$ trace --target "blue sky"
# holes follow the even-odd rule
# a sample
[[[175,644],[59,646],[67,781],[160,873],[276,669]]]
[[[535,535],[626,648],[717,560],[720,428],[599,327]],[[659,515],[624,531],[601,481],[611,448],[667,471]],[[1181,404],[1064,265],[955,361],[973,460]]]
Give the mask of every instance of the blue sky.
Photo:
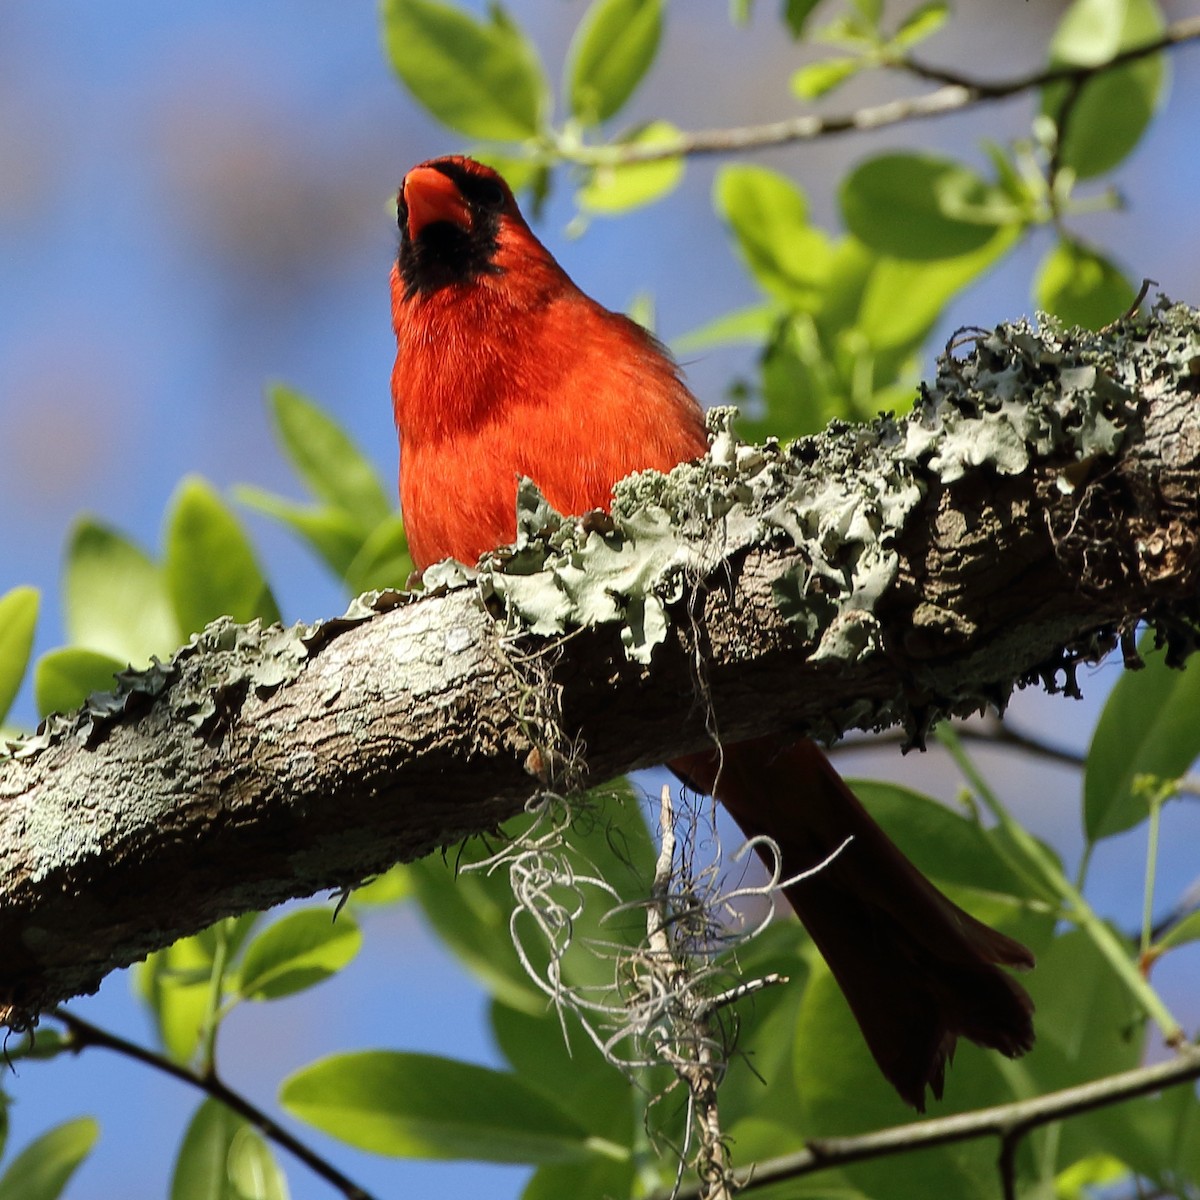
[[[87,510],[154,547],[164,506],[180,477],[198,471],[223,488],[239,482],[296,490],[268,435],[262,386],[283,379],[332,409],[390,478],[397,457],[387,390],[392,351],[385,280],[396,243],[387,201],[409,164],[463,146],[419,111],[393,80],[379,50],[375,5],[367,0],[295,0],[87,3],[82,0],[7,0],[0,17],[0,591],[27,582],[44,589],[39,651],[62,641],[55,599],[61,548],[72,518]],[[281,1076],[322,1052],[384,1044],[491,1060],[481,996],[424,932],[410,910],[375,919],[363,961],[308,998],[245,1012],[231,1020],[223,1059],[229,1078],[267,1105]],[[660,333],[669,339],[754,297],[708,201],[715,161],[692,163],[683,189],[650,210],[567,237],[571,198],[562,187],[538,230],[583,287],[614,308],[646,289],[655,296]],[[77,1062],[24,1067],[3,1086],[16,1097],[12,1136],[19,1145],[64,1117],[96,1111],[105,1127],[100,1149],[68,1193],[73,1197],[160,1197],[193,1100],[175,1085],[94,1051]],[[1200,247],[1194,215],[1200,175],[1194,132],[1200,91],[1200,49],[1180,52],[1168,108],[1117,178],[1129,209],[1077,222],[1076,229],[1178,299],[1200,299]],[[674,6],[662,59],[629,116],[667,116],[683,127],[763,121],[795,110],[785,85],[796,52],[774,23],[775,5],[762,0],[755,26],[732,33],[722,4]],[[1019,101],[885,135],[850,138],[758,156],[805,184],[818,222],[836,227],[835,184],[850,162],[888,145],[934,146],[981,165],[977,139],[1021,136],[1030,111]],[[1003,74],[1038,63],[1059,4],[998,6],[974,0],[928,53],[952,63],[967,44],[975,67]],[[523,1173],[515,1169],[387,1162],[335,1150],[348,1171],[381,1194],[514,1195]],[[338,588],[280,531],[255,517],[249,521],[288,620],[328,616],[343,604]],[[1029,312],[1029,278],[1049,239],[1039,235],[947,313],[943,331]],[[1117,668],[1107,664],[1085,678],[1086,704],[1029,695],[1014,707],[1015,718],[1079,745]],[[1072,853],[1073,780],[1056,776],[1066,800],[1030,794],[1043,777],[1006,771],[1003,782],[1044,834]],[[511,8],[536,39],[555,76],[582,2],[524,0]],[[119,975],[79,1011],[134,1036],[148,1032]],[[712,402],[743,357],[711,353],[687,365],[695,391]],[[1140,870],[1140,848],[1113,846],[1104,875],[1113,905]],[[1165,894],[1187,882],[1194,821],[1183,820],[1164,869]],[[934,763],[908,760],[903,769],[939,795],[953,795],[954,777]],[[328,1188],[287,1164],[295,1197],[327,1197]],[[894,93],[900,82],[870,81],[833,108]],[[868,758],[858,768],[890,772],[892,763]],[[27,694],[15,715],[33,720]]]

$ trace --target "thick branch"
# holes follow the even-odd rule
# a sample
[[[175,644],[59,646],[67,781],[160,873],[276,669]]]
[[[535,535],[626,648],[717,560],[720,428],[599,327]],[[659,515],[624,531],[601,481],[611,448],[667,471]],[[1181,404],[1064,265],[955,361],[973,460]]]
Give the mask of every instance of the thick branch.
[[[598,781],[727,738],[786,728],[830,739],[850,728],[904,727],[917,742],[936,715],[967,713],[1033,679],[1071,688],[1075,662],[1095,659],[1140,618],[1154,621],[1179,659],[1193,648],[1200,569],[1200,340],[1196,313],[1180,307],[1106,334],[1041,335],[1020,324],[981,339],[969,360],[946,359],[909,419],[836,429],[788,448],[739,446],[722,431],[708,460],[622,484],[611,520],[563,521],[524,491],[520,541],[471,577],[443,569],[440,588],[420,599],[387,595],[319,628],[265,631],[218,622],[166,665],[124,677],[119,689],[0,756],[0,995],[14,1024],[67,996],[94,989],[106,973],[222,916],[345,885],[500,822],[540,789]]]

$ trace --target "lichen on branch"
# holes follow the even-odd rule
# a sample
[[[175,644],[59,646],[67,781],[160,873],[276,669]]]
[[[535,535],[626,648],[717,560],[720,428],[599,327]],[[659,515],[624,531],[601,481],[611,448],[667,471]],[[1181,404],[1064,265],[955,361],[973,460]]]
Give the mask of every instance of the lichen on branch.
[[[1014,687],[1036,681],[1071,689],[1075,663],[1097,658],[1142,619],[1156,627],[1177,661],[1194,649],[1200,605],[1200,319],[1192,308],[1165,306],[1096,334],[1018,322],[958,342],[907,417],[833,428],[788,446],[738,444],[727,412],[715,414],[711,454],[663,476],[646,473],[619,484],[612,514],[562,518],[523,487],[519,542],[472,569],[445,565],[427,572],[425,596],[366,595],[342,619],[286,630],[216,623],[165,664],[123,675],[117,690],[0,753],[0,1000],[18,1026],[47,1005],[96,987],[105,974],[224,916],[347,884],[497,824],[547,785],[564,756],[579,787],[704,747],[716,728],[728,739],[786,729],[831,740],[847,729],[902,725],[917,742],[933,718],[1003,704]]]

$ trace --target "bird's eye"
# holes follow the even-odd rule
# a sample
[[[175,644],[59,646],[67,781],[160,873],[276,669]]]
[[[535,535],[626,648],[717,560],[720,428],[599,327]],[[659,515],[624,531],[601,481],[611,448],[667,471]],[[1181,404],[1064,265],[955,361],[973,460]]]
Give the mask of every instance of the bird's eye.
[[[486,178],[480,178],[475,189],[477,199],[481,206],[487,209],[493,210],[502,208],[506,199],[504,190],[500,184],[494,180]]]

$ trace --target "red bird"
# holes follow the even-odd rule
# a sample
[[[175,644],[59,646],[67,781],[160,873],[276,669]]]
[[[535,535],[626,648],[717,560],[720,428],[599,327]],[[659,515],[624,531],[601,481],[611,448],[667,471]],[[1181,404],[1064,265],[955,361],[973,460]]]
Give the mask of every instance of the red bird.
[[[449,556],[469,563],[514,537],[517,478],[530,476],[557,511],[577,515],[610,506],[612,485],[635,470],[668,469],[707,451],[702,411],[662,346],[634,322],[601,306],[580,291],[527,226],[506,183],[490,167],[453,155],[425,162],[408,171],[397,198],[401,248],[391,278],[393,321],[398,348],[391,386],[401,448],[400,496],[411,552],[419,568]],[[768,835],[780,847],[784,879],[813,867],[852,834],[852,841],[830,866],[784,891],[840,985],[883,1074],[908,1103],[923,1111],[927,1085],[940,1099],[946,1066],[960,1035],[1014,1057],[1033,1044],[1032,1003],[1022,987],[996,965],[1031,967],[1034,959],[1026,947],[975,920],[932,886],[885,836],[813,742],[782,735],[726,746],[719,773],[716,753],[693,754],[670,764],[692,787],[717,796],[747,835]]]

